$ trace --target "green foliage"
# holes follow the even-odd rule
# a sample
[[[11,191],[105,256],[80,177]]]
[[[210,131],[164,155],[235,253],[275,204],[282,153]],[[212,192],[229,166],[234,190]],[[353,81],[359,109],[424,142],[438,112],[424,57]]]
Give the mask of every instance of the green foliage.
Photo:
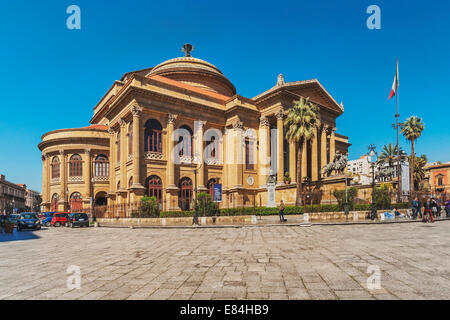
[[[200,192],[198,195],[198,200],[199,216],[212,216],[217,214],[218,212],[217,204],[213,201],[211,195],[208,193]]]
[[[397,145],[394,146],[390,143],[389,145],[385,145],[382,151],[377,160],[377,165],[381,166],[382,165],[388,164],[388,167],[393,167],[397,159]],[[407,158],[407,156],[404,150],[400,147],[399,151],[400,155],[401,161],[405,161]]]
[[[412,116],[406,120],[402,125],[401,128],[401,132],[404,136],[404,137],[410,141],[415,140],[417,140],[421,135],[425,127],[424,123],[422,122],[422,118],[420,118],[416,116]]]
[[[389,185],[383,184],[382,183],[380,187],[375,187],[375,201],[377,209],[386,209],[390,208],[391,204],[391,191],[388,186]]]
[[[138,212],[139,216],[143,218],[155,218],[160,216],[159,208],[158,203],[156,197],[152,196],[152,197],[145,196],[141,198],[141,205]]]
[[[338,209],[342,211],[344,210],[344,205],[346,201],[346,192],[347,194],[347,200],[350,206],[350,210],[354,210],[355,206],[354,204],[354,200],[356,197],[358,193],[358,191],[356,187],[351,187],[347,189],[347,192],[345,189],[341,190],[335,190],[333,191],[333,195],[336,199],[338,202]]]

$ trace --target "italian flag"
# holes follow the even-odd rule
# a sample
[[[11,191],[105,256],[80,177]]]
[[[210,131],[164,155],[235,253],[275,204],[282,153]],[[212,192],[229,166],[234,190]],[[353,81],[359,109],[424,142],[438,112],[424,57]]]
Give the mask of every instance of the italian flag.
[[[394,80],[390,94],[389,98],[387,99],[389,100],[396,95],[398,89],[399,83],[399,79],[398,74],[399,76],[398,67],[398,61],[396,61],[396,72]]]

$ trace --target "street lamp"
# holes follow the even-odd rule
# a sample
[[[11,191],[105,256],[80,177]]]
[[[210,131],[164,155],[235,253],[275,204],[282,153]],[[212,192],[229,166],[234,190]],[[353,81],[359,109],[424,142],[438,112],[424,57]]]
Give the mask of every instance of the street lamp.
[[[199,171],[202,167],[203,163],[202,164],[201,162],[199,167],[194,169],[194,176],[195,190],[194,188],[195,196],[194,205],[195,211],[193,219],[193,224],[198,225],[198,208],[197,195],[198,191],[197,184],[197,177],[198,169]]]
[[[375,163],[372,159],[375,155],[378,157],[378,155],[376,151],[375,152],[376,146],[372,144],[368,146],[369,151],[368,154],[371,158],[371,162],[370,164],[372,169],[372,198],[371,213],[369,216],[371,220],[375,220],[378,218],[377,215],[377,211],[375,201],[375,177],[374,173],[375,169]]]

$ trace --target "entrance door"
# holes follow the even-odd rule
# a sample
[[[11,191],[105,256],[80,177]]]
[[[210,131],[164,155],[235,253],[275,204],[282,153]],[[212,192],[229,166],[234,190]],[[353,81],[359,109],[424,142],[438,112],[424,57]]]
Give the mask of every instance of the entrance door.
[[[192,181],[190,178],[185,177],[180,180],[179,187],[179,207],[183,210],[190,210],[190,206],[192,199],[193,190]]]

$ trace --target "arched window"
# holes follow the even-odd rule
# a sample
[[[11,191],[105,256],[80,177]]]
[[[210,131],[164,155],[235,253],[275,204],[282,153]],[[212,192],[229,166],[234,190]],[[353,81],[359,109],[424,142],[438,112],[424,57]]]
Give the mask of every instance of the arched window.
[[[60,163],[59,158],[55,156],[52,160],[51,167],[52,165],[52,179],[59,179],[60,177]]]
[[[178,130],[178,143],[181,143],[181,147],[182,147],[179,152],[179,156],[192,156],[193,135],[193,133],[190,127],[186,125],[184,125],[178,128],[182,130]]]
[[[109,175],[109,163],[108,158],[104,155],[98,155],[95,160],[95,164],[94,175],[97,177],[108,177]]]
[[[77,176],[77,177],[82,176],[82,164],[83,162],[81,156],[77,154],[75,154],[71,156],[70,161],[69,167],[70,167],[69,171],[69,175],[72,177]]]
[[[444,184],[443,179],[444,181],[444,176],[441,174],[440,174],[436,176],[436,184],[439,186],[443,186]]]
[[[180,180],[179,185],[179,207],[183,210],[189,210],[190,208],[190,204],[192,199],[193,189],[192,180],[189,178],[185,177]]]
[[[133,124],[132,121],[129,125],[128,130],[128,155],[132,155],[133,151]]]
[[[148,152],[153,152],[162,153],[162,127],[160,123],[156,120],[154,119],[149,119],[145,124],[145,131],[144,135],[145,139],[145,151]]]
[[[70,207],[72,212],[79,212],[83,210],[83,205],[82,196],[79,192],[75,192],[71,194],[70,199]]]
[[[52,207],[52,211],[57,211],[58,207],[59,195],[56,193],[52,195],[51,206]]]
[[[117,134],[116,142],[117,148],[116,147],[117,152],[116,156],[117,162],[120,162],[121,147],[120,134],[121,136],[120,129]]]
[[[162,201],[162,183],[161,179],[157,176],[155,175],[151,175],[146,179],[145,184],[146,191],[147,195],[151,197],[152,196],[156,197],[157,200],[160,204]]]

